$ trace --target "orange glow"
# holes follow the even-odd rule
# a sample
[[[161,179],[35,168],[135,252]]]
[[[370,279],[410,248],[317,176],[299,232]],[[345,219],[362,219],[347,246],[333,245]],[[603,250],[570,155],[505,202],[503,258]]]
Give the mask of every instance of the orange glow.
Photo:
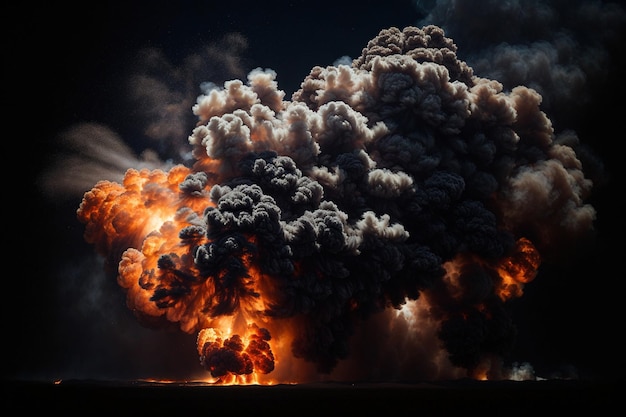
[[[174,323],[184,332],[197,335],[197,350],[201,364],[209,374],[202,382],[213,384],[272,384],[299,379],[305,367],[291,358],[291,343],[298,330],[299,316],[277,320],[266,313],[278,302],[277,280],[261,272],[256,253],[243,248],[232,257],[241,263],[241,273],[233,278],[221,263],[210,275],[198,270],[193,258],[195,249],[210,242],[206,232],[191,232],[181,237],[181,229],[207,226],[200,221],[206,208],[215,205],[209,197],[210,185],[190,193],[183,193],[179,186],[193,171],[179,165],[167,173],[157,170],[128,170],[122,184],[102,181],[86,194],[77,212],[79,219],[86,224],[85,238],[103,255],[119,255],[117,281],[126,291],[127,305],[143,323]],[[522,238],[517,243],[514,253],[494,265],[469,254],[461,254],[443,265],[447,273],[443,279],[449,298],[463,303],[469,301],[473,309],[489,316],[480,294],[474,302],[467,295],[468,284],[463,277],[465,265],[477,264],[486,270],[495,271],[494,290],[503,301],[521,296],[523,286],[535,277],[540,260],[538,253],[529,240]],[[408,302],[395,314],[417,333],[428,331],[434,334],[436,325],[442,318],[427,307],[419,307],[415,302]],[[230,300],[223,307],[224,299],[220,286],[223,280],[238,280]],[[254,248],[260,246],[253,235],[243,235]],[[486,379],[487,372],[475,370],[473,378]],[[358,308],[357,300],[350,300],[349,305],[354,310]],[[295,277],[300,273],[301,265],[294,263]],[[272,376],[276,369],[279,377]],[[464,317],[466,311],[458,311]]]
[[[505,301],[522,296],[524,285],[534,280],[541,262],[541,256],[530,240],[523,237],[517,240],[513,253],[493,264],[469,254],[459,254],[454,259],[443,264],[446,274],[443,279],[446,285],[449,296],[457,301],[466,295],[467,291],[459,280],[464,266],[477,264],[488,270],[493,270],[498,278],[495,282],[495,291],[501,300]]]
[[[275,366],[273,353],[269,343],[271,336],[267,329],[259,328],[255,323],[248,325],[244,335],[234,334],[213,328],[200,329],[197,340],[198,353],[200,357],[200,361],[217,381],[228,384],[259,384],[258,375],[271,373]]]
[[[487,369],[483,369],[481,368],[474,372],[474,373],[472,376],[473,379],[481,381],[485,381],[488,380]]]
[[[159,170],[128,170],[122,184],[102,181],[86,194],[77,212],[79,220],[86,224],[85,239],[95,245],[100,254],[118,258],[117,283],[126,290],[127,304],[141,322],[148,324],[174,323],[184,332],[197,335],[197,350],[201,364],[209,375],[200,381],[211,384],[271,384],[305,380],[308,370],[292,357],[291,344],[298,331],[299,316],[276,320],[266,313],[279,302],[280,291],[274,278],[261,272],[256,253],[243,248],[232,257],[242,265],[239,275],[233,276],[221,264],[208,276],[196,266],[193,257],[196,248],[209,243],[206,230],[194,231],[194,227],[207,228],[201,220],[207,207],[216,206],[209,197],[210,184],[186,194],[179,186],[194,171],[179,165],[166,173]],[[493,276],[493,290],[503,302],[522,295],[523,286],[534,279],[540,262],[539,254],[529,240],[520,238],[512,254],[494,264],[470,254],[460,254],[443,265],[446,271],[443,281],[448,297],[489,318],[491,313],[484,303],[485,294],[468,291],[474,285],[464,277],[466,265],[478,265]],[[418,334],[427,323],[438,323],[447,316],[424,309],[424,318],[417,320],[415,304],[408,303],[396,313]],[[237,280],[224,307],[223,280]],[[242,237],[253,247],[260,246],[251,233]],[[486,379],[487,371],[474,370],[471,378]],[[301,273],[301,266],[297,261],[294,265],[294,277]],[[348,300],[352,311],[358,308],[357,300]],[[467,318],[468,311],[457,310],[461,317]],[[428,324],[430,330],[434,335],[435,324]],[[191,229],[183,237],[180,230]]]
[[[497,266],[497,270],[501,280],[497,287],[497,292],[500,298],[504,301],[522,296],[524,285],[530,282],[536,277],[541,261],[539,253],[531,242],[525,238],[520,238],[516,244],[515,252],[511,255],[501,260]]]
[[[86,194],[77,212],[78,218],[87,225],[84,239],[95,245],[102,255],[120,253],[117,278],[118,284],[126,290],[127,304],[141,321],[152,323],[159,318],[178,324],[181,330],[188,333],[198,332],[198,351],[202,362],[212,376],[204,382],[226,384],[273,384],[275,380],[268,378],[259,379],[259,374],[267,374],[273,371],[276,363],[270,342],[270,331],[263,325],[266,302],[264,294],[272,291],[270,280],[263,276],[253,264],[248,254],[241,255],[247,271],[240,279],[245,290],[237,298],[237,305],[232,313],[210,314],[220,300],[216,288],[216,282],[220,277],[202,279],[189,253],[193,252],[192,248],[207,242],[206,235],[193,236],[184,241],[179,235],[180,230],[194,224],[194,218],[201,218],[205,207],[213,205],[208,196],[209,187],[191,196],[183,194],[178,186],[192,172],[187,168],[178,165],[168,172],[128,169],[122,185],[102,180]],[[177,285],[182,280],[193,287],[193,291],[184,291],[185,286]],[[288,343],[281,343],[282,349],[288,349]],[[177,288],[183,288],[180,294],[176,293]],[[231,361],[225,365],[219,360]]]

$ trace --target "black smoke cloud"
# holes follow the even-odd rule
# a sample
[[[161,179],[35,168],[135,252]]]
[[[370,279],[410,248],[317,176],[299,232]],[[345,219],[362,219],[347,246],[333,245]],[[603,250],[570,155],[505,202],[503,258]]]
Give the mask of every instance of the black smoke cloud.
[[[181,239],[213,233],[202,251],[229,245],[232,249],[219,259],[208,257],[196,259],[205,277],[219,264],[241,265],[242,254],[254,257],[267,272],[292,275],[293,259],[304,260],[303,280],[281,287],[281,296],[269,311],[280,318],[304,312],[304,327],[293,347],[294,354],[313,360],[320,368],[365,378],[448,377],[460,374],[440,369],[447,360],[469,368],[479,358],[508,351],[516,335],[506,306],[492,296],[493,274],[483,264],[467,266],[462,275],[466,294],[460,302],[442,287],[442,262],[461,252],[486,258],[502,256],[513,248],[515,236],[530,235],[543,252],[561,251],[560,243],[575,241],[588,232],[595,210],[585,202],[592,186],[604,177],[592,155],[586,155],[575,132],[557,130],[552,138],[537,105],[560,127],[573,119],[571,109],[591,99],[610,58],[604,44],[611,42],[611,31],[587,31],[588,37],[576,37],[586,14],[580,14],[577,26],[564,18],[565,2],[499,2],[462,16],[460,2],[419,2],[425,7],[418,28],[433,22],[444,28],[446,34],[424,42],[393,30],[383,34],[389,41],[374,40],[351,67],[315,67],[295,95],[286,113],[276,86],[268,88],[271,98],[254,91],[260,104],[283,116],[278,125],[290,126],[277,140],[265,136],[267,143],[251,146],[236,135],[215,136],[203,146],[199,132],[192,158],[186,138],[193,124],[209,125],[212,116],[245,120],[252,107],[245,104],[212,111],[189,113],[204,80],[205,96],[228,97],[226,80],[245,77],[245,72],[230,65],[240,61],[215,59],[198,66],[196,58],[170,63],[159,49],[144,49],[124,100],[131,99],[137,106],[120,123],[141,139],[128,158],[99,177],[118,181],[127,167],[141,167],[147,158],[154,168],[170,169],[172,161],[188,164],[214,151],[222,163],[220,172],[197,162],[196,173],[180,184],[183,192],[193,194],[214,183],[210,197],[223,204],[199,223],[182,231]],[[81,323],[75,324],[88,339],[100,337],[143,359],[142,369],[122,352],[107,364],[107,354],[99,355],[107,370],[124,363],[131,378],[134,372],[150,375],[150,365],[168,367],[147,346],[160,346],[171,361],[194,343],[174,333],[154,333],[132,328],[132,318],[113,302],[102,329],[89,331]],[[429,288],[431,301],[439,307],[427,312],[408,305],[421,320],[391,321],[396,312],[380,306],[403,304],[404,297],[425,299],[420,288]],[[90,311],[119,289],[93,271],[95,288],[72,284],[73,292],[82,288],[93,296],[82,311]],[[477,36],[488,21],[497,25],[514,9],[527,25],[512,25]],[[620,21],[623,11],[616,5],[587,2],[588,11],[613,11],[600,16]],[[252,246],[236,237],[259,224],[263,243]],[[459,311],[483,301],[495,320],[471,309],[460,316],[444,314],[452,306]],[[535,117],[539,132],[524,132],[524,140],[515,140],[516,129]],[[71,368],[81,368],[98,373],[96,360],[72,359]],[[482,91],[469,96],[482,103],[468,114],[463,102],[470,88]],[[257,79],[272,80],[272,71],[258,71],[242,84],[244,90]],[[529,101],[528,119],[513,126],[517,108]],[[232,310],[234,297],[229,296],[215,304],[215,312]],[[403,60],[437,64],[420,72],[404,65]],[[79,196],[91,186],[89,177],[66,193]],[[262,110],[253,115],[262,127],[276,121]],[[391,55],[387,50],[411,57],[372,62],[375,55]],[[205,71],[212,63],[232,69],[189,76],[194,70]],[[341,311],[347,300],[359,299],[357,313]],[[69,178],[58,164],[52,176],[48,171],[43,178]],[[546,70],[514,69],[540,60]],[[533,204],[550,208],[542,218],[526,200],[532,197]],[[241,37],[229,37],[233,50],[242,50]],[[313,280],[318,271],[334,278],[322,283]],[[566,191],[559,201],[544,186]],[[378,276],[378,280],[356,278],[351,271]],[[62,276],[75,276],[75,268],[67,267],[55,275]],[[378,74],[363,83],[357,71]],[[529,31],[529,22],[554,22]],[[98,124],[97,130],[119,140],[111,130]],[[598,58],[595,66],[581,61],[590,55]],[[525,89],[511,91],[519,85],[532,86],[540,95]],[[559,94],[570,98],[575,87],[578,100],[559,99]],[[444,67],[450,79],[431,70]],[[133,343],[131,333],[136,336],[149,343]],[[229,294],[246,294],[244,285]],[[92,130],[84,130],[82,136],[96,138]],[[528,58],[512,65],[511,56]],[[557,220],[571,217],[573,221],[560,225]],[[451,354],[440,349],[441,337]],[[100,270],[101,262],[94,262],[90,270]],[[534,59],[542,47],[546,57]],[[241,275],[232,274],[233,281],[241,283]],[[161,266],[173,269],[173,262],[163,262]],[[72,344],[82,344],[76,334]],[[570,9],[582,10],[583,2]],[[322,117],[310,118],[311,110]],[[371,364],[367,371],[359,363]]]
[[[407,301],[426,297],[430,318],[438,323],[436,333],[451,365],[477,377],[481,366],[507,354],[515,341],[515,328],[505,308],[502,290],[507,284],[498,269],[518,256],[520,240],[531,241],[540,253],[549,251],[556,240],[578,239],[593,228],[595,209],[585,202],[592,188],[572,147],[555,141],[552,123],[540,108],[541,95],[522,85],[505,92],[500,82],[476,76],[471,67],[457,58],[457,47],[439,26],[431,26],[383,29],[350,65],[314,67],[289,101],[278,87],[273,70],[250,71],[247,83],[235,79],[199,97],[193,109],[200,122],[188,138],[196,161],[172,201],[183,214],[204,203],[203,212],[190,215],[177,235],[181,245],[189,249],[182,255],[163,249],[156,269],[137,271],[155,247],[149,243],[137,248],[120,246],[141,238],[123,227],[137,220],[121,206],[135,192],[138,173],[129,171],[122,194],[108,182],[98,183],[84,198],[78,210],[79,220],[87,226],[86,239],[105,256],[122,253],[118,282],[128,290],[128,304],[144,323],[157,314],[191,333],[204,331],[205,322],[241,312],[263,321],[297,323],[295,334],[290,335],[291,355],[314,365],[317,372],[329,375],[351,352],[350,339],[361,322],[390,308],[399,311]],[[200,347],[202,364],[217,377],[214,356],[231,357],[212,341]],[[146,213],[155,195],[167,196],[166,183],[156,183],[156,172],[144,184]],[[253,372],[251,362],[243,359],[232,368]],[[169,234],[164,227],[156,236]],[[445,268],[458,268],[456,275]]]

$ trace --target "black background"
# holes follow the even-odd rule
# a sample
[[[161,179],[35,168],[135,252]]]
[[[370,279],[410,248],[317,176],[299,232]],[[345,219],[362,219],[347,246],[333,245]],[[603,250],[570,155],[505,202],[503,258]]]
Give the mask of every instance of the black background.
[[[81,355],[104,366],[128,366],[112,341],[95,337],[120,324],[115,321],[133,317],[113,317],[109,323],[91,322],[74,308],[76,300],[83,296],[84,281],[72,289],[58,273],[59,265],[72,258],[78,261],[92,254],[92,248],[82,242],[82,226],[74,219],[79,200],[44,200],[34,183],[45,168],[46,158],[54,151],[53,138],[63,129],[83,121],[97,121],[122,130],[132,124],[131,116],[121,111],[116,101],[124,93],[120,87],[137,50],[147,45],[162,48],[174,63],[192,51],[232,30],[246,35],[249,45],[244,57],[247,68],[271,68],[277,71],[279,87],[291,94],[314,65],[329,65],[342,55],[357,56],[369,40],[385,27],[414,25],[422,18],[412,1],[359,2],[360,7],[332,2],[278,2],[274,4],[188,1],[158,2],[108,2],[34,6],[3,14],[18,20],[5,36],[5,108],[5,176],[8,191],[4,201],[4,272],[3,277],[4,369],[8,378],[33,375],[54,378]],[[526,287],[525,296],[512,302],[513,318],[520,332],[513,357],[530,362],[539,374],[574,372],[583,377],[604,379],[621,378],[624,370],[623,314],[624,246],[624,182],[622,154],[626,91],[622,81],[625,67],[623,43],[611,45],[612,63],[606,88],[597,91],[574,128],[581,139],[601,157],[610,176],[609,182],[596,189],[589,202],[597,209],[597,240],[562,265],[543,265],[536,280]],[[106,350],[111,357],[105,360],[90,356]],[[181,339],[172,343],[187,345],[189,340]],[[111,302],[123,303],[122,297]]]

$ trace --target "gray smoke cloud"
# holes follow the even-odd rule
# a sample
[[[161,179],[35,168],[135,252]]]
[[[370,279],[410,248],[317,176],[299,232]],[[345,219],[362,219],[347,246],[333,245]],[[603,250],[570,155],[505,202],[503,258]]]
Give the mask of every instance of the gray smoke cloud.
[[[180,63],[173,63],[159,47],[147,47],[138,50],[119,84],[124,94],[119,105],[125,113],[123,120],[118,123],[124,134],[105,122],[89,121],[72,124],[57,134],[50,145],[51,153],[44,159],[45,167],[35,182],[44,196],[53,200],[79,198],[99,180],[121,181],[127,168],[170,169],[174,164],[192,161],[191,148],[187,140],[189,128],[198,122],[196,116],[189,110],[195,103],[203,88],[211,90],[206,81],[220,82],[247,74],[241,56],[247,48],[247,39],[239,33],[228,33],[219,39],[183,57]],[[124,127],[128,120],[132,120],[132,125]]]
[[[487,368],[491,377],[511,377],[498,366],[514,344],[516,331],[505,302],[522,294],[523,285],[533,279],[541,256],[564,249],[560,243],[582,240],[594,231],[595,210],[587,201],[594,184],[584,173],[571,132],[556,133],[538,90],[522,85],[507,87],[459,59],[455,42],[437,25],[383,28],[349,65],[315,66],[289,100],[278,87],[275,71],[260,68],[249,72],[246,82],[236,79],[210,86],[191,108],[198,122],[187,138],[193,160],[167,169],[128,170],[122,182],[100,181],[84,195],[77,217],[86,227],[85,240],[119,267],[116,278],[127,294],[127,304],[140,321],[197,334],[201,365],[215,378],[259,372],[302,381],[319,374],[339,377],[448,378],[465,374],[478,378]],[[154,127],[165,138],[174,133]],[[179,103],[166,94],[165,103]],[[249,342],[241,335],[253,331]]]
[[[610,53],[611,48],[616,48],[622,38],[626,19],[626,10],[618,3],[610,1],[514,0],[499,1],[495,0],[473,1],[438,0],[434,1],[419,1],[415,4],[424,16],[419,25],[434,24],[443,28],[459,47],[461,56],[474,70],[477,75],[497,80],[508,90],[520,85],[532,88],[542,96],[542,107],[562,129],[574,123],[598,92],[607,87],[605,83],[613,58]]]
[[[163,50],[155,47],[141,49],[137,54],[130,70],[132,74],[125,83],[126,99],[134,121],[140,127],[135,130],[145,138],[146,146],[156,152],[163,158],[170,159],[176,162],[190,161],[187,139],[189,129],[196,121],[193,114],[189,111],[202,89],[210,89],[213,83],[221,83],[232,78],[242,78],[246,73],[241,55],[246,51],[248,40],[240,33],[228,33],[218,40],[183,57],[181,63],[172,63]]]

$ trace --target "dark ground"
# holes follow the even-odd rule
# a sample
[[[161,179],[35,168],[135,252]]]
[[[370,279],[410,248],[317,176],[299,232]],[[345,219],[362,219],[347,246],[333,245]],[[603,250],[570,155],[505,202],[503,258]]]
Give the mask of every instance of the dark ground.
[[[557,413],[562,416],[569,412],[588,413],[599,416],[612,414],[619,405],[624,381],[598,382],[575,380],[505,381],[501,382],[464,380],[428,383],[328,383],[264,386],[211,386],[204,384],[187,384],[140,382],[112,382],[71,380],[58,382],[19,382],[8,385],[3,389],[5,407],[14,411],[13,415],[24,415],[35,412],[66,415],[113,414],[117,416],[167,415],[220,416],[238,415],[305,416],[376,415],[390,416],[399,413],[413,413],[417,416],[451,415],[451,413],[477,413],[502,416],[524,415],[529,416]]]

